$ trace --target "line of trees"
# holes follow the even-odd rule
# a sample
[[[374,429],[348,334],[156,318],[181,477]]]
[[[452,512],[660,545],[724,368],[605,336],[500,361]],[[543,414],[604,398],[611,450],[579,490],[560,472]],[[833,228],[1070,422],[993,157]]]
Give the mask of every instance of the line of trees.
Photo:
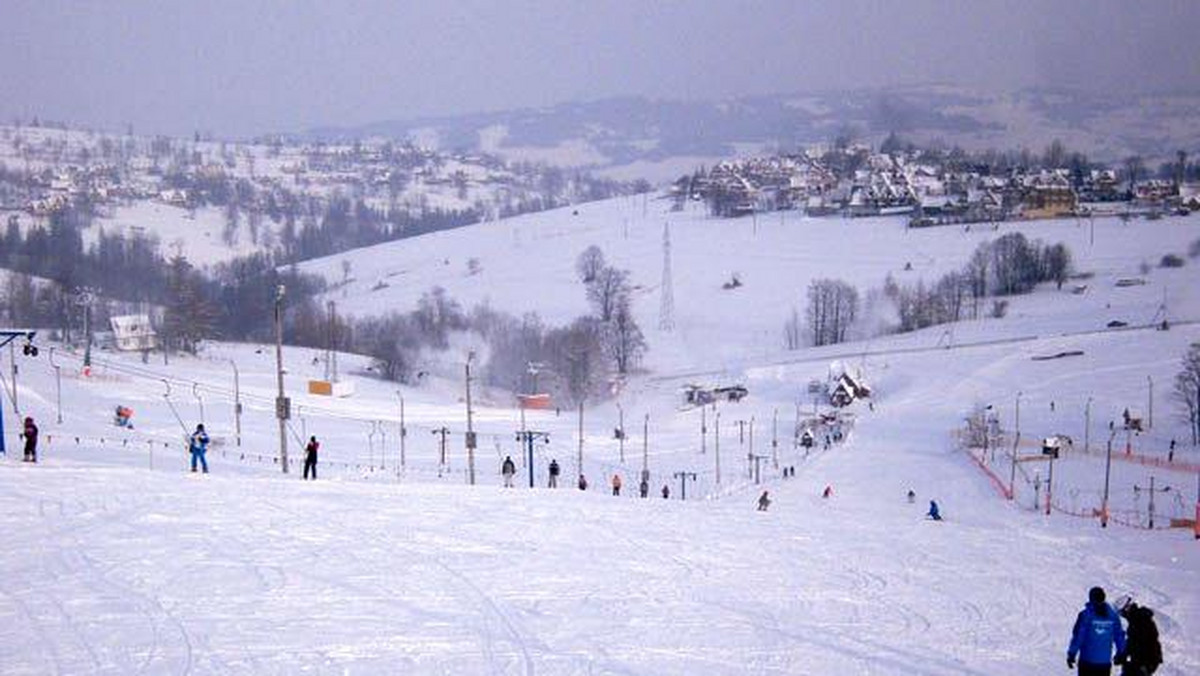
[[[852,285],[841,280],[829,279],[812,280],[807,290],[807,304],[806,317],[811,345],[816,346],[839,343],[845,341],[849,328],[856,322],[859,302],[858,292]]]
[[[868,311],[883,300],[895,308],[895,324],[879,327],[881,331],[902,333],[970,318],[979,318],[987,300],[992,299],[990,316],[1002,317],[1008,302],[1003,297],[1029,293],[1038,283],[1053,282],[1060,288],[1071,275],[1073,268],[1071,253],[1064,244],[1045,245],[1039,240],[1030,240],[1020,233],[1008,233],[995,240],[981,243],[961,270],[950,271],[928,285],[923,279],[914,284],[901,285],[889,274],[881,291],[873,290],[867,294]],[[818,279],[812,281],[806,291],[807,303],[803,319],[794,307],[784,324],[784,341],[787,349],[796,350],[806,343],[815,347],[846,341],[853,329],[862,332],[859,294],[853,286],[842,280]]]
[[[890,275],[885,282],[883,295],[894,303],[898,316],[897,332],[907,332],[967,318],[980,318],[986,299],[1029,293],[1038,283],[1053,282],[1060,288],[1070,276],[1073,266],[1069,249],[1061,243],[1047,246],[1036,240],[1030,241],[1021,233],[1007,233],[996,240],[981,243],[963,269],[945,274],[929,286],[922,280],[914,285],[900,286]],[[1007,301],[1000,300],[992,303],[990,315],[1002,316]]]

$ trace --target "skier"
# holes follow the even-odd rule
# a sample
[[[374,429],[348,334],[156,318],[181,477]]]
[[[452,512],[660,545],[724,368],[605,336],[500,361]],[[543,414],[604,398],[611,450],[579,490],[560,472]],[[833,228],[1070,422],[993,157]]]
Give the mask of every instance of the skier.
[[[548,472],[549,476],[548,483],[548,488],[556,488],[558,477],[560,473],[560,467],[556,459],[552,459],[551,463],[550,463]]]
[[[24,419],[24,425],[22,435],[24,438],[24,454],[23,461],[27,462],[36,463],[37,459],[36,451],[38,440],[39,430],[31,416]]]
[[[319,443],[313,435],[305,448],[305,456],[303,477],[306,481],[309,477],[310,469],[313,481],[317,479],[317,460]]]
[[[209,472],[206,460],[206,451],[210,440],[205,431],[203,424],[198,424],[194,432],[189,439],[189,448],[191,455],[191,472],[197,472],[197,462],[201,464],[204,474]]]
[[[649,481],[643,478],[639,484],[639,496],[642,498],[647,498],[649,493]]]
[[[1126,635],[1116,610],[1106,602],[1106,595],[1101,587],[1093,587],[1089,592],[1089,602],[1078,615],[1072,631],[1072,636],[1067,655],[1067,668],[1075,668],[1078,655],[1078,672],[1081,676],[1110,674],[1113,657],[1114,644],[1116,651],[1116,663],[1121,664],[1125,662]]]
[[[586,491],[588,487],[588,483],[586,479],[585,475],[581,474],[580,473],[578,481],[578,488],[582,491]]]
[[[822,495],[823,498],[826,499],[830,498],[832,494],[832,489],[831,485],[827,485],[824,489]]]
[[[909,504],[913,504],[915,501],[916,493],[910,488],[907,493],[907,500]]]
[[[116,426],[131,429],[133,428],[131,421],[133,410],[122,405],[116,406],[114,422]]]
[[[935,500],[930,500],[930,504],[928,514],[927,512],[927,517],[935,521],[939,521],[942,520],[939,509],[938,505]]]
[[[621,478],[619,474],[614,473],[611,481],[612,487],[612,496],[619,496],[622,484]]]
[[[757,506],[757,511],[766,511],[771,503],[768,493],[768,491],[764,490],[758,501]]]
[[[663,499],[669,499],[670,493],[670,489],[668,485],[664,484],[661,490],[661,494]]]
[[[513,487],[516,470],[515,464],[510,455],[506,457],[502,465],[502,474],[504,478],[504,483],[505,487]]]
[[[1121,606],[1120,615],[1128,621],[1126,648],[1127,659],[1122,669],[1122,676],[1151,676],[1163,661],[1158,629],[1153,618],[1153,610],[1128,600]]]

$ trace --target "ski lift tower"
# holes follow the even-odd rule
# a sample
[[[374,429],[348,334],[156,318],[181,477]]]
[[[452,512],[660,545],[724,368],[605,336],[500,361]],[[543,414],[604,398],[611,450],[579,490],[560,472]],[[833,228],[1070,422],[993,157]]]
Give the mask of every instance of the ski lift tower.
[[[23,338],[25,341],[23,348],[23,354],[27,356],[36,357],[38,354],[38,348],[32,343],[36,335],[36,331],[28,330],[16,330],[0,329],[0,349],[10,344],[15,340]],[[3,417],[3,406],[0,406],[0,454],[6,455],[6,449],[4,436]],[[14,389],[16,385],[14,380]]]

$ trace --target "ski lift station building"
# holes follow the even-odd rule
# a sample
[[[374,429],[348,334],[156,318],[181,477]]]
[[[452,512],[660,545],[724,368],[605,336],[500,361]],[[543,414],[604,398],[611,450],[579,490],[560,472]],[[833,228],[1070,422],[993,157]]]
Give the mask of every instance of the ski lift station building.
[[[115,348],[121,351],[130,351],[134,352],[155,349],[157,344],[155,331],[148,315],[142,314],[128,315],[111,316],[110,323],[113,333]]]

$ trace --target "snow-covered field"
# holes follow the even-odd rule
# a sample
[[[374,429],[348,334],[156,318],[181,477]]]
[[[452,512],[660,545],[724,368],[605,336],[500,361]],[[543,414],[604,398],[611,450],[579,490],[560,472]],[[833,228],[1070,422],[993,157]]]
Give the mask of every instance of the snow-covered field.
[[[1199,452],[1189,444],[1166,392],[1185,348],[1200,339],[1197,261],[1178,269],[1137,269],[1200,238],[1200,219],[1096,220],[1093,246],[1088,221],[1003,224],[997,234],[952,228],[910,231],[888,220],[713,219],[638,200],[618,200],[432,235],[312,262],[307,268],[340,280],[342,259],[352,260],[353,282],[333,294],[340,308],[358,315],[409,307],[435,283],[468,307],[481,300],[513,313],[535,310],[552,323],[565,322],[587,309],[572,267],[579,251],[594,242],[641,287],[634,305],[651,346],[646,368],[616,399],[584,410],[583,464],[591,489],[543,489],[548,459],[558,458],[568,485],[578,470],[575,413],[529,412],[526,424],[551,436],[534,447],[537,490],[500,488],[499,463],[511,453],[523,486],[527,468],[514,438],[521,419],[503,392],[477,393],[478,487],[467,486],[460,355],[447,354],[420,387],[400,387],[358,375],[354,397],[332,401],[300,392],[323,369],[310,350],[287,349],[287,388],[294,401],[288,445],[294,462],[298,440],[314,433],[324,442],[318,483],[279,471],[272,349],[251,345],[211,345],[197,358],[173,358],[169,366],[101,352],[92,379],[79,377],[79,356],[61,348],[63,422],[56,423],[56,382],[47,343],[37,360],[19,355],[18,406],[43,424],[42,464],[21,465],[11,400],[3,399],[9,459],[0,461],[0,525],[9,544],[0,556],[0,660],[6,673],[259,673],[1018,674],[1062,672],[1071,623],[1094,583],[1141,600],[1157,612],[1169,675],[1200,673],[1200,545],[1189,530],[1160,528],[1195,509]],[[891,273],[904,283],[960,267],[979,241],[1013,229],[1072,248],[1078,269],[1096,273],[1081,296],[1046,288],[1013,302],[1008,317],[813,350],[785,351],[780,331],[810,278],[841,277],[865,290]],[[1018,396],[1022,439],[1069,433],[1077,448],[1055,467],[1053,514],[1034,510],[1034,475],[1044,482],[1044,463],[1023,462],[1009,503],[951,435],[975,404],[992,405],[1006,431],[1013,429]],[[877,391],[873,409],[854,405],[857,422],[844,443],[805,454],[790,436],[797,405],[810,406],[804,387],[836,361],[862,371]],[[1146,413],[1149,377],[1154,385],[1154,427],[1133,440],[1133,455],[1156,463],[1113,462],[1113,515],[1145,526],[1149,477],[1161,488],[1154,531],[1067,514],[1097,504],[1108,425],[1126,406]],[[679,410],[679,386],[692,381],[744,383],[751,396],[708,412],[702,446],[699,410]],[[182,431],[203,419],[216,438],[208,477],[186,473]],[[658,331],[662,229],[671,228],[676,331]],[[655,495],[667,483],[671,500],[632,498],[643,461],[643,423],[650,429],[645,457]],[[1109,319],[1151,323],[1165,296],[1171,329],[1106,330]],[[234,436],[233,360],[244,405],[241,447]],[[116,429],[109,420],[118,403],[135,408],[134,431]],[[629,435],[623,463],[614,435],[619,401]],[[762,487],[749,478],[746,454],[761,454]],[[441,464],[435,428],[449,427],[447,463]],[[946,522],[923,519],[930,498],[939,500]],[[996,455],[992,471],[1008,481],[1006,449]],[[626,479],[620,498],[606,488],[614,471]],[[775,499],[768,512],[753,509],[763,488]],[[730,292],[720,286],[736,270],[746,285]],[[1043,362],[1030,358],[1068,350],[1083,355]],[[401,467],[400,394],[408,429]],[[345,355],[343,372],[362,371],[363,360]],[[1181,441],[1173,464],[1163,460],[1171,437]],[[696,475],[681,502],[679,471]],[[1145,286],[1115,287],[1121,277],[1144,277]],[[481,258],[482,273],[467,275],[470,257]]]

